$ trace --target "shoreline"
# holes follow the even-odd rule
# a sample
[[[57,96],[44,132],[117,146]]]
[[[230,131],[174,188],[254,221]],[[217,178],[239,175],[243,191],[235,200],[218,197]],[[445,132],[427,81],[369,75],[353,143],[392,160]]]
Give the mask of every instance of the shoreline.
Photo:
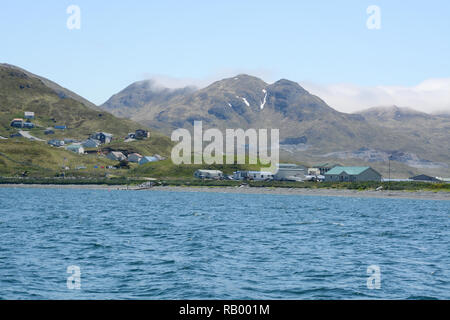
[[[380,191],[370,190],[362,190],[364,191],[346,189],[306,188],[284,188],[252,187],[213,187],[163,186],[157,186],[147,189],[140,190],[135,187],[128,187],[121,185],[56,185],[26,184],[0,184],[0,189],[5,188],[30,188],[53,189],[74,189],[97,190],[113,190],[150,192],[154,191],[177,192],[199,192],[220,193],[243,194],[262,194],[302,196],[317,196],[340,197],[367,198],[402,199],[425,200],[431,200],[450,201],[450,192],[417,191],[387,190]]]

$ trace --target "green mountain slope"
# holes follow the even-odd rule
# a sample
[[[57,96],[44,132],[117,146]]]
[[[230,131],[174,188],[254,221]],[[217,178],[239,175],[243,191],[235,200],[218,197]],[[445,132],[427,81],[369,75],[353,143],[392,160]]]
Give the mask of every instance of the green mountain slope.
[[[0,68],[0,136],[8,139],[0,139],[0,174],[15,175],[20,171],[25,170],[37,175],[52,175],[60,171],[62,165],[71,167],[84,166],[91,168],[95,165],[115,164],[103,157],[83,155],[77,155],[60,148],[52,148],[44,142],[33,142],[20,138],[9,138],[11,134],[16,134],[20,129],[10,127],[11,120],[15,118],[24,118],[24,111],[30,111],[35,113],[35,119],[31,120],[37,127],[26,131],[33,136],[45,140],[67,138],[79,140],[84,140],[91,134],[98,131],[112,133],[115,140],[108,146],[114,150],[115,146],[149,155],[157,153],[167,157],[170,153],[172,143],[168,137],[155,131],[150,130],[150,139],[123,144],[124,137],[129,133],[141,128],[147,128],[131,120],[119,118],[105,111],[93,109],[87,105],[71,97],[76,95],[67,90],[64,95],[55,91],[56,84],[49,87],[47,82],[38,77],[13,66],[2,64]],[[53,128],[55,135],[48,135],[44,133],[47,128]],[[56,130],[53,126],[66,126],[67,130]]]

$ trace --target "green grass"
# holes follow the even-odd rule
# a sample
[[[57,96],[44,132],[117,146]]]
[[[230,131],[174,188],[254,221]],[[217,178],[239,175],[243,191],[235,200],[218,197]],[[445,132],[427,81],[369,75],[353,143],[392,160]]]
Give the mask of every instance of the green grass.
[[[0,176],[10,176],[8,177],[19,176],[23,171],[28,171],[30,176],[35,177],[51,177],[64,172],[68,175],[91,176],[93,177],[105,175],[105,170],[94,169],[94,166],[105,166],[114,165],[117,163],[111,160],[95,155],[79,155],[61,148],[55,148],[50,146],[44,142],[32,142],[22,138],[16,139],[0,140]],[[73,169],[79,166],[86,166],[88,169],[80,170],[62,170],[63,166]]]

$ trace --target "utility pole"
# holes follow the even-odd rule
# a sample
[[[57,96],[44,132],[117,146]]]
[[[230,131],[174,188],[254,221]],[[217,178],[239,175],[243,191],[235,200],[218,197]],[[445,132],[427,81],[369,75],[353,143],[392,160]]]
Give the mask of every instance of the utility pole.
[[[389,188],[390,190],[391,175],[391,167],[390,163],[391,159],[391,155],[390,154],[388,159],[389,167],[389,176],[388,174],[389,178],[387,179],[389,179],[388,186],[389,184]]]

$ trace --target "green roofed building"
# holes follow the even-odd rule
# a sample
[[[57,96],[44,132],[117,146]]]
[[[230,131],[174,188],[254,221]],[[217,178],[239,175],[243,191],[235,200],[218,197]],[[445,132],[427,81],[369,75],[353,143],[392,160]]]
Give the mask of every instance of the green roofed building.
[[[325,173],[325,182],[350,182],[373,181],[381,181],[382,178],[381,174],[376,171],[370,167],[349,167],[337,166]]]

